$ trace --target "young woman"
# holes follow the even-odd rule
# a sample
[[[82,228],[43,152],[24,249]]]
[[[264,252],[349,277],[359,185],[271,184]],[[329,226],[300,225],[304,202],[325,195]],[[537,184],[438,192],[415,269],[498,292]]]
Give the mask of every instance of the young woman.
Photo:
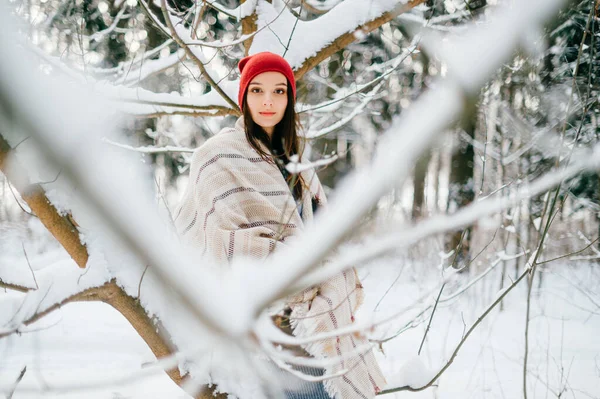
[[[293,71],[285,59],[273,53],[265,52],[243,58],[239,64],[241,75],[238,102],[243,113],[233,128],[225,128],[195,151],[191,162],[189,184],[176,216],[176,228],[184,241],[198,247],[217,261],[226,264],[240,257],[263,259],[281,246],[286,245],[311,222],[315,211],[326,205],[326,199],[315,170],[292,174],[284,167],[292,158],[302,159],[302,146],[297,130],[299,126],[295,109],[296,87]],[[386,384],[371,350],[363,350],[368,343],[363,336],[348,335],[312,343],[304,348],[311,355],[320,359],[339,357],[340,361],[323,370],[328,375],[349,369],[344,375],[313,386],[303,392],[287,392],[288,398],[339,399],[372,398]],[[294,335],[305,337],[343,327],[354,322],[354,313],[362,301],[362,288],[354,269],[339,274],[319,286],[305,291],[289,299],[289,309],[287,313]]]

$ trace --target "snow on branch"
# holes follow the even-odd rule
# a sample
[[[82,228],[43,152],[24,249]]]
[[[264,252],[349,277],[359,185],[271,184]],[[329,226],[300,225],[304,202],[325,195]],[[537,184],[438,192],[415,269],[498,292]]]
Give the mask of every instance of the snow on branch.
[[[85,270],[78,268],[70,258],[59,261],[36,272],[36,276],[39,286],[38,290],[30,291],[23,296],[14,296],[0,302],[0,338],[16,332],[22,332],[25,327],[35,321],[64,304],[71,301],[84,299],[85,295],[80,294],[91,288],[99,287],[108,282],[109,278],[106,269],[101,262],[94,262],[94,265]]]
[[[374,87],[369,93],[367,93],[357,107],[356,107],[347,115],[333,124],[325,128],[315,131],[309,130],[306,134],[306,139],[315,139],[326,135],[342,127],[352,120],[356,116],[361,113],[368,104],[372,101],[379,91],[383,84],[383,81]]]
[[[327,113],[338,108],[340,103],[352,96],[362,92],[366,89],[374,85],[387,77],[398,68],[407,57],[413,54],[417,51],[417,45],[420,39],[419,35],[416,35],[413,39],[410,46],[402,51],[400,55],[382,64],[377,64],[365,69],[369,71],[376,69],[373,67],[382,68],[390,64],[390,67],[381,73],[381,75],[364,84],[357,85],[352,88],[345,89],[343,88],[336,91],[334,98],[315,105],[309,105],[299,104],[298,109],[298,113],[313,112]]]
[[[171,146],[167,146],[159,147],[149,146],[135,147],[115,142],[107,138],[103,138],[103,141],[114,146],[132,151],[149,154],[153,154],[162,153],[173,152],[192,153],[196,150],[194,148],[190,148]]]
[[[192,98],[184,97],[177,93],[157,93],[138,87],[132,88],[127,86],[139,83],[146,78],[178,63],[184,55],[182,50],[167,57],[142,63],[139,68],[129,72],[121,78],[114,81],[119,83],[115,85],[108,81],[95,81],[91,78],[86,78],[78,72],[69,68],[58,58],[47,55],[43,51],[32,45],[26,45],[28,49],[71,79],[82,84],[89,82],[103,95],[116,102],[116,105],[122,112],[140,117],[151,117],[163,115],[217,116],[232,115],[237,115],[237,111],[230,106],[225,100],[214,91]],[[219,85],[232,96],[237,90],[238,81],[232,82],[226,81]],[[124,68],[123,64],[113,70],[105,72],[118,73]],[[95,69],[95,73],[101,73],[101,70]]]
[[[426,0],[375,0],[367,2],[363,0],[347,0],[338,4],[327,13],[311,21],[299,21],[286,7],[282,0],[274,0],[272,4],[260,1],[257,7],[257,25],[259,29],[270,23],[269,29],[262,31],[256,35],[249,52],[271,51],[285,56],[295,70],[296,79],[300,79],[309,70],[335,52],[356,40],[355,32],[370,32],[403,13],[424,2]],[[279,18],[275,18],[278,14],[282,14]]]
[[[117,14],[114,18],[110,26],[107,27],[107,28],[94,33],[89,39],[97,41],[101,40],[108,35],[113,31],[114,31],[118,24],[122,19],[126,18],[125,13],[128,6],[126,2],[125,4],[121,5],[121,8]]]
[[[116,78],[114,83],[127,86],[137,84],[151,76],[166,70],[182,62],[186,52],[180,49],[166,57],[148,61],[139,61],[137,62],[133,61],[129,64],[139,63],[140,64],[138,68],[131,70],[128,69],[125,74],[124,69],[120,69],[121,76]]]
[[[338,159],[337,155],[330,156],[326,156],[321,159],[311,162],[299,163],[297,155],[293,155],[290,159],[290,162],[285,166],[288,171],[293,174],[298,174],[302,172],[331,164]]]
[[[218,116],[236,114],[236,110],[231,108],[227,102],[214,91],[192,98],[182,96],[177,93],[157,93],[141,88],[130,88],[123,86],[113,86],[109,84],[99,82],[94,87],[108,98],[114,101],[120,110],[126,113],[138,116],[146,116],[162,114],[188,114],[200,116]],[[237,83],[225,82],[221,84],[226,90],[230,92],[236,88],[232,87]]]
[[[139,69],[138,64],[144,63],[148,59],[153,57],[159,54],[164,48],[168,48],[173,42],[173,39],[168,39],[160,45],[152,49],[145,52],[141,55],[129,61],[124,61],[120,62],[116,67],[108,68],[88,67],[88,70],[94,74],[101,75],[108,75],[112,74],[116,75],[121,74],[124,70],[132,68]]]
[[[477,221],[515,205],[522,200],[527,199],[548,191],[562,182],[586,170],[600,170],[600,145],[586,155],[582,157],[582,161],[574,163],[566,169],[546,174],[530,184],[524,184],[515,193],[508,197],[487,197],[462,208],[451,215],[441,215],[427,219],[411,227],[403,226],[399,227],[396,232],[379,237],[375,237],[365,245],[348,250],[311,274],[301,279],[290,287],[290,291],[295,292],[323,281],[341,271],[354,265],[363,263],[406,246],[410,245],[426,237],[448,231],[454,231],[472,224]]]
[[[460,20],[467,18],[471,15],[468,11],[461,10],[451,14],[435,17],[430,19],[426,19],[423,17],[414,13],[405,13],[398,16],[398,20],[404,21],[415,22],[419,24],[424,28],[435,30],[449,32],[462,31],[465,29],[465,25],[449,26],[443,25],[449,21]]]

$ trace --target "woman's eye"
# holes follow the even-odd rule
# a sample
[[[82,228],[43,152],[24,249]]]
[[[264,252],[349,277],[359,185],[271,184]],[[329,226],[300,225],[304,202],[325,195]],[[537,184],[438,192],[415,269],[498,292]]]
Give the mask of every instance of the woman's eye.
[[[260,91],[260,88],[252,88],[251,91],[251,93],[260,93],[261,89]]]
[[[276,89],[276,93],[279,94],[284,94],[286,93],[285,89]]]

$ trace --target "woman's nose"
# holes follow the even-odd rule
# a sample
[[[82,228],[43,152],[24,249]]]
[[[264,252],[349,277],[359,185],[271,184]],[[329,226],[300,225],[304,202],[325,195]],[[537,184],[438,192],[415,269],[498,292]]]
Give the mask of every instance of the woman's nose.
[[[271,96],[267,95],[266,95],[263,100],[263,105],[265,106],[272,105],[272,100]]]

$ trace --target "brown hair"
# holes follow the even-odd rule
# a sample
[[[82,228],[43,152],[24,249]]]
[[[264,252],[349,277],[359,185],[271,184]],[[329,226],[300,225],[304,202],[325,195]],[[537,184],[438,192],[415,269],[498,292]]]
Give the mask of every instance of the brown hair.
[[[282,119],[275,127],[271,137],[253,120],[247,102],[247,89],[244,94],[243,99],[243,113],[246,137],[251,146],[254,148],[265,161],[276,164],[282,172],[287,183],[291,188],[295,198],[302,198],[303,190],[306,186],[304,180],[300,174],[294,175],[287,172],[285,166],[290,160],[290,156],[296,154],[301,159],[303,151],[300,138],[297,133],[301,128],[298,116],[295,111],[295,99],[288,80],[287,98],[288,102]],[[259,141],[269,149],[270,153],[266,153],[260,146]]]

